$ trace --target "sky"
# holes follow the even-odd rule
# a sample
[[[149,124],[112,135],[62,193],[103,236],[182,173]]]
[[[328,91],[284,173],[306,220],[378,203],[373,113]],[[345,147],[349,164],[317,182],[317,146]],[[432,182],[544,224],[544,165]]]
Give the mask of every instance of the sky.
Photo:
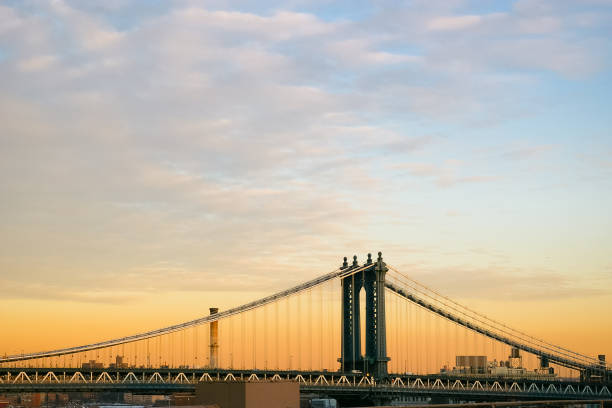
[[[0,354],[11,354],[103,340],[206,315],[210,306],[228,308],[329,272],[339,266],[343,256],[381,252],[387,262],[425,284],[495,318],[580,352],[612,354],[612,215],[612,66],[612,2],[608,0],[434,1],[129,1],[7,1],[0,3],[0,322]]]

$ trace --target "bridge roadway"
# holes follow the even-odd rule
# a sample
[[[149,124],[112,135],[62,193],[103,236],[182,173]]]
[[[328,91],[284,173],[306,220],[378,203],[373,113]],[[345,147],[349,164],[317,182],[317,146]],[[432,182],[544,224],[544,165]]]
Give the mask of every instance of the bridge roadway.
[[[510,378],[483,376],[464,376],[392,374],[384,381],[378,382],[373,378],[359,373],[284,371],[271,370],[187,369],[151,368],[105,369],[84,370],[75,368],[0,368],[0,393],[37,392],[127,392],[143,394],[169,394],[179,392],[193,392],[197,383],[215,381],[299,381],[302,393],[316,393],[344,398],[349,397],[383,401],[400,398],[426,397],[476,401],[483,400],[525,400],[564,399],[585,400],[589,399],[612,400],[612,384],[565,381],[557,379],[531,378]]]

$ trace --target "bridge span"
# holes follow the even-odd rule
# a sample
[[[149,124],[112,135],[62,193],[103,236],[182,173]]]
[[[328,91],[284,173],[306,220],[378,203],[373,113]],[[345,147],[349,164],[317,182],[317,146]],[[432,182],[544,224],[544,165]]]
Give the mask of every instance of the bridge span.
[[[338,269],[296,286],[231,309],[167,327],[119,338],[79,346],[0,357],[0,392],[107,391],[166,394],[192,391],[198,382],[221,381],[298,381],[303,391],[334,395],[363,395],[388,399],[394,396],[442,396],[464,400],[557,399],[611,399],[612,369],[603,356],[592,357],[540,339],[492,319],[440,294],[386,263],[379,252],[376,260],[369,255],[362,265],[354,256],[351,264],[346,258]]]

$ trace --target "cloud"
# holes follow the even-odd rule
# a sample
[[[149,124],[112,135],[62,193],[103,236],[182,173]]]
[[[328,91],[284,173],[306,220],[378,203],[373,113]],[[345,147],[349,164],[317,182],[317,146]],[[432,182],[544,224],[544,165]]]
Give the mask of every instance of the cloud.
[[[55,300],[53,301],[68,301],[82,303],[121,304],[126,304],[134,302],[142,296],[142,291],[132,292],[113,290],[103,290],[80,287],[78,288],[71,288],[64,285],[56,285],[47,282],[41,283],[26,283],[19,281],[13,281],[4,279],[0,279],[2,285],[7,291],[3,299]]]
[[[555,146],[551,145],[539,145],[537,146],[533,146],[518,148],[503,153],[503,157],[506,158],[516,160],[522,160],[531,158],[542,154],[554,150]]]
[[[448,160],[440,166],[427,163],[404,163],[393,166],[396,169],[407,169],[410,175],[433,181],[439,187],[445,188],[467,183],[475,183],[492,182],[499,179],[497,176],[485,175],[460,176],[460,170],[465,164],[460,161]]]
[[[558,31],[562,28],[562,23],[560,19],[555,17],[549,16],[545,16],[541,17],[537,17],[519,20],[517,23],[519,31],[526,34],[539,34],[552,33]]]
[[[443,294],[455,299],[484,299],[500,301],[511,301],[518,302],[536,299],[542,300],[549,299],[571,299],[595,296],[607,296],[610,292],[603,289],[611,283],[612,276],[606,276],[602,275],[574,277],[550,270],[527,270],[498,263],[485,268],[471,267],[464,265],[458,265],[450,267],[434,267],[420,266],[417,271],[412,267],[411,277],[428,287],[435,288],[446,288]],[[408,267],[401,267],[401,271],[408,270]]]
[[[22,23],[16,12],[12,8],[0,5],[0,35],[5,35],[10,32],[19,28]]]
[[[334,24],[324,22],[311,14],[286,11],[279,11],[268,17],[251,13],[232,11],[212,11],[201,8],[192,7],[175,11],[175,18],[189,24],[205,25],[207,29],[216,29],[247,34],[257,36],[263,36],[272,41],[285,41],[291,38],[326,34],[334,29]]]
[[[402,154],[414,152],[425,148],[431,145],[436,143],[439,139],[439,137],[435,135],[425,135],[417,137],[409,138],[398,138],[398,140],[392,141],[382,145],[383,149],[391,153]]]
[[[432,19],[428,22],[427,26],[430,30],[437,31],[451,31],[464,29],[475,25],[479,23],[482,19],[482,17],[478,15],[464,15],[462,16],[455,16],[437,17]]]
[[[77,43],[86,50],[94,52],[106,49],[115,45],[123,38],[123,34],[103,23],[100,19],[93,17],[89,14],[78,10],[72,7],[63,0],[56,0],[50,3],[50,10],[58,17],[67,23],[66,26],[71,32],[76,43]]]
[[[298,11],[285,4],[237,7],[223,3],[208,7],[193,3],[169,3],[155,10],[131,9],[128,3],[103,4],[59,1],[0,8],[0,84],[0,170],[1,274],[16,296],[53,296],[87,302],[123,302],[128,297],[151,290],[198,291],[236,287],[278,287],[313,276],[337,262],[338,252],[376,245],[394,247],[396,238],[377,229],[382,224],[399,229],[427,222],[426,210],[417,210],[407,217],[405,207],[416,207],[401,183],[418,180],[449,190],[502,179],[506,174],[491,174],[473,165],[469,148],[452,148],[464,139],[469,146],[474,123],[499,126],[539,105],[538,92],[545,70],[577,79],[594,74],[608,63],[596,46],[606,39],[594,29],[588,37],[564,10],[517,10],[491,15],[465,14],[451,6],[422,2],[396,8],[381,8],[354,19],[325,16],[304,6]],[[510,160],[532,157],[550,150],[545,143],[501,153]],[[83,294],[94,278],[102,282],[98,292]],[[583,18],[589,29],[602,28],[603,20]],[[55,296],[27,282],[53,285]],[[227,271],[223,281],[212,277],[210,271],[221,268]],[[119,277],[126,282],[125,292],[116,289]],[[276,280],[265,280],[270,270],[278,274]]]
[[[18,63],[19,69],[24,72],[32,72],[45,70],[49,68],[57,62],[58,58],[54,55],[42,55],[29,58]]]
[[[346,64],[350,67],[376,65],[402,64],[400,63],[416,64],[422,62],[422,58],[420,56],[386,52],[387,51],[378,51],[371,49],[376,46],[371,39],[362,38],[358,38],[344,39],[332,42],[327,46],[327,51],[329,55],[333,55],[338,61]]]
[[[459,211],[453,210],[449,210],[445,212],[445,215],[449,217],[458,217],[467,215]]]

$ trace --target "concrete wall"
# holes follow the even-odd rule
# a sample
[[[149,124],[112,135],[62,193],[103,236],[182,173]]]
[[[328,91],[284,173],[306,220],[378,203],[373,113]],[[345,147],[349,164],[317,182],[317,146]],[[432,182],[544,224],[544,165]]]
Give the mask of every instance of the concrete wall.
[[[299,391],[299,384],[295,382],[263,382],[259,383],[255,382],[212,382],[199,384],[196,387],[195,403],[199,405],[211,405],[215,404],[222,408],[300,408]]]

